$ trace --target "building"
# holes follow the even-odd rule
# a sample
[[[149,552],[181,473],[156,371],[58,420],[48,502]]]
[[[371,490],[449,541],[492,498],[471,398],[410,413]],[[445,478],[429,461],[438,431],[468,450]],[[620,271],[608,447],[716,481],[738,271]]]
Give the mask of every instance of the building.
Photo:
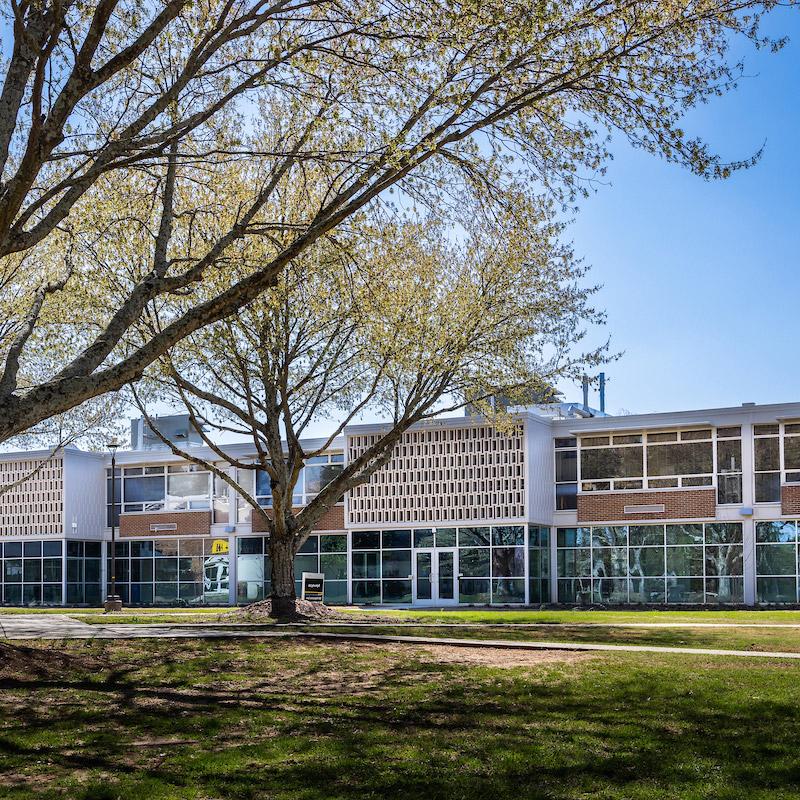
[[[798,602],[798,520],[800,516],[800,404],[760,405],[613,417],[579,404],[558,403],[521,410],[514,431],[500,431],[478,416],[434,420],[412,428],[397,447],[389,463],[332,509],[296,558],[296,572],[324,572],[326,602],[432,605],[465,604],[785,604]],[[67,449],[50,459],[45,451],[0,454],[0,486],[15,485],[0,496],[3,604],[100,604],[105,591],[111,520],[119,527],[116,554],[118,590],[128,605],[249,603],[269,594],[269,563],[265,534],[247,505],[222,482],[149,439],[149,445],[118,453],[113,507],[109,455]],[[381,432],[382,425],[350,426],[326,455],[307,464],[294,500],[299,507]],[[249,471],[258,502],[270,506],[269,482]],[[239,459],[248,457],[246,445],[225,448]],[[142,425],[133,426],[141,445]],[[173,426],[191,440],[187,427]]]

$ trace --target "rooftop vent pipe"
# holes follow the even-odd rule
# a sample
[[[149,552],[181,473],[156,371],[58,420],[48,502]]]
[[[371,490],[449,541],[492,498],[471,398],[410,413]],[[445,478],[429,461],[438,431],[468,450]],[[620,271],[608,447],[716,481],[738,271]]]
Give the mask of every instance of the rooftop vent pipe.
[[[601,372],[599,375],[599,396],[600,412],[603,413],[605,412],[605,396],[606,380],[605,373]]]
[[[588,375],[584,374],[582,379],[583,397],[583,408],[588,411],[589,384],[589,380]]]

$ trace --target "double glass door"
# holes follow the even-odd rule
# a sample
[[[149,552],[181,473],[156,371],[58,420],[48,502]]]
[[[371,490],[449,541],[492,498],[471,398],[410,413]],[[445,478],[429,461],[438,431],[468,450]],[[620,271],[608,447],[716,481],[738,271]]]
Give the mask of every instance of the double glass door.
[[[443,605],[457,603],[457,587],[456,583],[457,567],[457,548],[435,549],[415,549],[414,576],[414,602],[418,604]]]

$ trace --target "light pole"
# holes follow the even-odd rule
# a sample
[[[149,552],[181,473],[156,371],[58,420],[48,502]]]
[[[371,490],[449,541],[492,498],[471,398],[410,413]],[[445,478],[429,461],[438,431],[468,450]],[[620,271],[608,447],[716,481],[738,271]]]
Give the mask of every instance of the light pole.
[[[115,512],[116,497],[115,488],[116,466],[115,457],[117,449],[120,445],[116,442],[109,442],[107,447],[111,453],[111,556],[110,592],[107,595],[104,605],[105,611],[118,611],[122,609],[122,602],[116,591],[115,546],[116,517]]]

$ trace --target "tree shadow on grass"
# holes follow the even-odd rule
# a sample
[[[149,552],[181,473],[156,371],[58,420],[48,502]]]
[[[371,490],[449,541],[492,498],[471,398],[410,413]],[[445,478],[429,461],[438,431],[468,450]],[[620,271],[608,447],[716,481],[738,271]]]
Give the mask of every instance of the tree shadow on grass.
[[[470,798],[679,797],[749,798],[795,796],[800,792],[800,760],[796,754],[800,728],[796,665],[702,660],[696,658],[627,656],[531,669],[500,670],[426,661],[412,650],[395,651],[388,659],[379,646],[304,645],[310,662],[288,682],[280,670],[281,654],[296,653],[297,644],[269,643],[271,674],[250,674],[237,691],[225,660],[236,647],[255,648],[258,642],[220,647],[221,685],[181,676],[155,677],[141,661],[113,663],[113,670],[96,679],[87,674],[0,679],[0,696],[15,717],[5,719],[0,744],[0,775],[11,796],[59,796],[78,772],[84,779],[67,796],[96,800],[106,797],[333,798]],[[34,762],[44,764],[35,795],[23,780],[16,795],[15,779]],[[353,653],[376,654],[377,662],[349,659]],[[378,669],[379,680],[363,681],[365,671]]]

